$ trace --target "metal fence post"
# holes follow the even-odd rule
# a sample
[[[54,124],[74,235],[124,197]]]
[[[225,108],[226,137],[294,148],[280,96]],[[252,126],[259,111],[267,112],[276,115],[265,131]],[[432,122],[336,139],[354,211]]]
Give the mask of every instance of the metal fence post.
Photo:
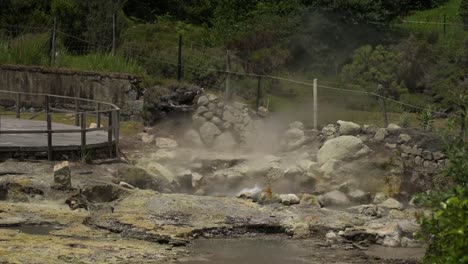
[[[382,115],[385,127],[388,127],[388,118],[386,109],[385,96],[384,89],[382,85],[378,85],[378,94],[380,95],[379,98],[381,102],[381,107]]]
[[[256,99],[256,110],[254,111],[258,111],[259,107],[260,107],[261,93],[261,78],[262,80],[261,76],[258,76],[257,92]]]
[[[75,99],[75,126],[80,126],[80,122],[79,109],[79,100],[77,99]]]
[[[57,23],[55,16],[53,19],[53,26],[51,36],[50,52],[49,57],[49,65],[52,66],[53,66],[55,62],[56,46],[56,32],[57,28],[56,21]]]
[[[109,113],[108,122],[108,144],[109,154],[109,158],[112,158],[113,156],[113,139],[112,141],[113,135],[113,111],[115,110],[111,110]]]
[[[17,93],[16,100],[16,118],[18,118],[19,120],[21,112],[20,106],[21,104],[21,94],[19,93]]]

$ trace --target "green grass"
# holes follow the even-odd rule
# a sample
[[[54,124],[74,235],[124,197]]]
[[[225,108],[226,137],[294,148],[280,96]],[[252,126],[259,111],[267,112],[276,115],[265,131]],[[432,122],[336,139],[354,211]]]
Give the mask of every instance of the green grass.
[[[409,33],[415,33],[427,35],[432,34],[438,34],[439,38],[439,45],[443,48],[450,52],[454,52],[462,48],[464,41],[468,35],[468,28],[457,24],[463,24],[459,11],[461,0],[450,0],[445,4],[437,8],[415,12],[403,19],[407,21],[416,21],[427,22],[427,24],[404,23],[397,25],[397,27]],[[446,21],[447,25],[444,33],[444,16],[446,16]]]

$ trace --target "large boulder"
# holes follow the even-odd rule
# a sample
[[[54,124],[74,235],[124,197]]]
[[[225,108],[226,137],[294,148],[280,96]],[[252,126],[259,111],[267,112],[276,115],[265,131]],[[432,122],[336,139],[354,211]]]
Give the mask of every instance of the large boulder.
[[[200,131],[200,136],[203,142],[207,145],[211,146],[213,143],[215,138],[222,133],[218,127],[212,123],[210,122],[205,122],[200,128],[199,133]]]
[[[203,147],[204,145],[199,133],[195,130],[191,129],[186,132],[184,136],[184,140],[188,146],[193,147]]]
[[[339,131],[340,135],[352,135],[354,136],[359,134],[361,130],[361,128],[358,124],[351,122],[339,120],[339,121],[336,122],[339,124]]]
[[[371,150],[364,144],[362,140],[356,137],[352,136],[341,136],[336,138],[328,140],[323,145],[318,152],[317,156],[317,160],[320,165],[322,165],[329,160],[333,159],[338,160],[348,160],[358,158],[368,154]]]

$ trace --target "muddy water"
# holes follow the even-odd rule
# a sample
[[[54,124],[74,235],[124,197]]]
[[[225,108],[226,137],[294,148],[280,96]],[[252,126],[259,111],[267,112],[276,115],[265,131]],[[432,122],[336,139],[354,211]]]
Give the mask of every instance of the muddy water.
[[[402,263],[420,263],[421,256],[425,252],[421,249],[401,248],[388,248],[377,246],[369,248],[366,252],[342,246],[332,247],[325,245],[322,240],[294,240],[283,237],[263,237],[261,238],[223,239],[200,239],[196,240],[187,248],[192,252],[191,256],[180,260],[175,263],[182,264],[205,264],[209,263],[224,264],[257,264],[261,263],[274,264],[302,264],[335,263],[345,264],[346,263],[389,263],[393,264]]]

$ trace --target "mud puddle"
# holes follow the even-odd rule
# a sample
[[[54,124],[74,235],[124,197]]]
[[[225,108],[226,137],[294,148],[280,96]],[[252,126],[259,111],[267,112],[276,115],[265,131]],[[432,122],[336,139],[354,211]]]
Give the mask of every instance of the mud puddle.
[[[416,260],[422,260],[425,253],[425,248],[398,248],[386,247],[377,245],[373,245],[364,251],[366,255],[370,256],[377,257],[384,259],[409,260],[411,259]]]

